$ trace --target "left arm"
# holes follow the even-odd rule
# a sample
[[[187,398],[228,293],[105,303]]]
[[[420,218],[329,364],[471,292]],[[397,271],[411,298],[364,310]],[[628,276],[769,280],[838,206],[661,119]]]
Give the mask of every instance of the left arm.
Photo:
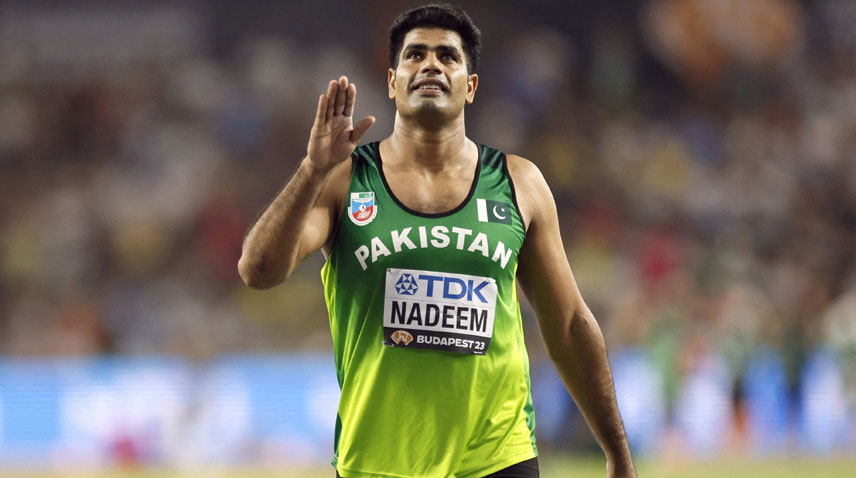
[[[555,201],[544,178],[535,166],[525,159],[508,155],[508,166],[516,187],[518,202],[528,226],[527,236],[519,255],[517,278],[536,315],[547,352],[554,363],[567,389],[574,399],[606,455],[608,478],[636,477],[623,425],[616,402],[612,377],[607,357],[605,342],[597,322],[583,300],[568,263],[560,233]]]

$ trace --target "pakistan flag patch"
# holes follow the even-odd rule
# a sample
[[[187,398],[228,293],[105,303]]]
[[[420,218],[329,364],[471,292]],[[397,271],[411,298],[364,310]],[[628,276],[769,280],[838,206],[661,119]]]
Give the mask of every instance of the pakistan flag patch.
[[[507,203],[484,199],[477,199],[477,209],[479,222],[488,222],[512,225],[511,205]]]

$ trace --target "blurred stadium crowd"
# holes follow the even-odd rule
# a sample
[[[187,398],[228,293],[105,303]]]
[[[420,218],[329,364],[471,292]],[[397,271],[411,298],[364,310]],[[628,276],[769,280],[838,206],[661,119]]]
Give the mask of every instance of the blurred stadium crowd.
[[[677,408],[694,374],[713,364],[726,386],[728,433],[748,434],[745,377],[752,374],[753,357],[771,357],[788,400],[804,404],[805,371],[814,357],[832,357],[835,388],[850,416],[841,437],[856,442],[856,136],[856,2],[783,0],[540,2],[524,7],[512,1],[463,1],[485,36],[478,100],[466,113],[473,139],[531,159],[542,169],[556,196],[568,256],[583,294],[601,324],[613,357],[641,353],[658,376],[666,422],[679,419]],[[345,73],[360,87],[356,115],[379,117],[367,139],[381,139],[391,129],[393,110],[385,95],[386,26],[409,3],[381,0],[360,2],[302,1],[243,4],[223,2],[0,2],[0,353],[7,358],[179,355],[200,363],[232,353],[329,349],[330,341],[318,272],[322,257],[312,258],[285,287],[259,293],[242,286],[235,269],[245,228],[288,178],[303,154],[317,96],[328,80]],[[534,370],[545,360],[530,311],[524,312]],[[571,440],[557,431],[545,443]]]

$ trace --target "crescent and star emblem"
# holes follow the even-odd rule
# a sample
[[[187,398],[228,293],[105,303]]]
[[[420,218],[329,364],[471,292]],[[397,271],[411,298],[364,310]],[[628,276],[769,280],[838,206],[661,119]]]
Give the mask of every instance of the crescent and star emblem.
[[[497,205],[494,205],[492,211],[495,217],[496,217],[499,219],[504,219],[508,216],[506,215],[500,215],[498,211],[497,210]]]

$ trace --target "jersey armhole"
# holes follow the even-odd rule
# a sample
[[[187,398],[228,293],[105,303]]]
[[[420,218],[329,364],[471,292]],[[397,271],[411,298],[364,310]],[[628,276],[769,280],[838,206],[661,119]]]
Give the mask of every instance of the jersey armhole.
[[[507,162],[507,155],[503,152],[501,157],[503,172],[508,179],[509,185],[510,186],[513,203],[524,229],[524,238],[528,229],[523,215],[519,206],[516,192],[516,188],[512,177],[509,170]]]
[[[351,164],[349,175],[348,186],[342,199],[341,204],[341,208],[336,216],[329,244],[329,249],[325,255],[325,261],[330,254],[332,254],[335,248],[336,244],[342,224],[344,215],[349,201],[349,195],[354,177],[354,173],[358,159],[355,152],[350,156]]]

